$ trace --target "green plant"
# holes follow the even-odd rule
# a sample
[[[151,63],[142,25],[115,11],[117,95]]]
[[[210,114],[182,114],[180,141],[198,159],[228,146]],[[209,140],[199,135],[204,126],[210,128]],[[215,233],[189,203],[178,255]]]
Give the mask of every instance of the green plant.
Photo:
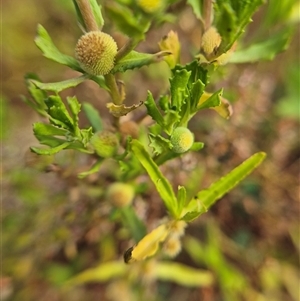
[[[121,33],[130,37],[126,43],[117,50],[111,37],[101,31],[104,24],[102,10],[95,0],[85,1],[74,1],[79,23],[86,33],[79,41],[75,49],[77,59],[63,54],[56,48],[46,30],[39,24],[36,43],[46,57],[82,73],[79,77],[54,83],[42,83],[35,75],[27,75],[26,82],[32,99],[24,99],[50,123],[35,123],[33,127],[34,133],[40,144],[48,148],[32,147],[32,151],[40,155],[53,155],[67,149],[72,149],[97,158],[90,170],[80,173],[77,177],[84,178],[99,171],[107,158],[113,159],[119,163],[121,171],[115,177],[114,181],[137,186],[136,179],[146,171],[160,196],[168,212],[167,220],[146,235],[145,226],[131,207],[118,208],[125,227],[129,228],[137,244],[126,251],[124,256],[125,262],[142,261],[157,254],[162,248],[168,256],[175,256],[180,249],[180,239],[183,235],[186,224],[204,214],[215,202],[232,189],[260,164],[266,156],[263,152],[256,153],[229,173],[206,189],[200,191],[192,198],[188,197],[189,193],[184,186],[179,186],[177,192],[158,167],[188,151],[199,151],[204,147],[204,143],[196,141],[188,126],[191,119],[202,110],[212,109],[228,120],[231,114],[231,104],[222,97],[223,89],[208,93],[209,81],[218,67],[228,62],[236,63],[271,58],[278,52],[285,48],[290,36],[290,32],[275,36],[266,43],[254,44],[247,49],[241,49],[234,52],[237,40],[241,35],[253,14],[262,3],[261,0],[251,1],[215,1],[213,19],[211,12],[212,1],[188,1],[199,20],[199,25],[203,30],[201,49],[194,55],[195,59],[185,65],[180,64],[180,43],[177,35],[172,31],[159,42],[160,51],[154,54],[142,53],[135,50],[139,43],[146,38],[146,34],[151,25],[158,25],[167,21],[174,16],[166,13],[170,5],[178,1],[111,1],[103,6],[104,10]],[[125,87],[117,81],[117,74],[158,62],[164,59],[170,68],[170,92],[162,95],[156,100],[149,90],[146,102],[126,107]],[[114,118],[113,131],[108,131],[104,128],[101,116],[90,104],[83,104],[75,97],[67,97],[67,106],[59,94],[66,89],[76,86],[87,80],[92,80],[111,95],[112,102],[107,104],[109,111]],[[210,273],[188,268],[179,264],[161,261],[156,263],[156,267],[151,270],[154,278],[172,280],[188,286],[209,284],[213,281]],[[133,273],[147,273],[141,267],[129,267],[117,261],[103,264],[98,268],[86,271],[69,281],[67,285],[80,284],[89,281],[103,281]],[[136,138],[122,134],[120,118],[139,108],[144,103],[148,114],[154,120],[149,128],[137,125],[143,128]],[[96,57],[85,53],[84,45],[89,46],[94,41],[99,44],[99,35],[109,42],[107,49],[101,43],[97,55],[102,51],[106,54]],[[79,128],[79,114],[82,107],[90,123],[89,128]],[[182,148],[182,134],[188,134],[187,145]],[[91,41],[87,44],[81,42],[87,35]],[[170,253],[170,244],[175,251]]]

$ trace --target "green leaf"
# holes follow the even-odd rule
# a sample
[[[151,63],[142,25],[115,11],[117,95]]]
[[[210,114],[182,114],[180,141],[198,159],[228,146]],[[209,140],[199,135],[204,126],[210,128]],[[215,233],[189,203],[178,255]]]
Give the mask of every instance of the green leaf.
[[[246,49],[242,49],[233,53],[230,59],[230,63],[251,63],[263,60],[272,60],[278,53],[283,51],[287,49],[290,42],[293,31],[290,27],[290,29],[286,29],[277,33],[275,33],[269,38],[261,43],[253,44]]]
[[[65,142],[55,147],[48,149],[44,149],[33,147],[31,147],[31,150],[36,153],[40,155],[51,155],[55,154],[64,149],[68,147],[72,142]]]
[[[265,152],[260,152],[255,154],[238,166],[225,176],[220,179],[214,183],[208,188],[199,192],[190,202],[183,211],[181,216],[182,216],[184,220],[189,221],[197,217],[208,210],[213,204],[231,190],[241,181],[257,167],[262,163],[266,156]]]
[[[81,129],[80,132],[80,136],[77,137],[80,138],[81,143],[82,143],[86,148],[90,140],[93,135],[93,131],[92,127],[87,128],[89,129]],[[90,153],[93,153],[93,151],[86,150]]]
[[[121,32],[129,37],[136,39],[143,40],[144,38],[144,32],[147,30],[148,26],[142,26],[142,24],[137,20],[140,20],[128,7],[119,5],[115,3],[106,6],[106,11],[108,15],[111,20],[114,20],[114,24],[118,29]]]
[[[195,113],[199,100],[203,93],[205,88],[205,84],[199,79],[197,81],[193,83],[191,88],[190,95],[190,103],[191,111]]]
[[[63,102],[59,96],[56,96],[52,95],[47,98],[45,102],[48,108],[48,113],[50,116],[50,122],[56,125],[71,131],[72,133],[74,130],[73,121],[68,112]]]
[[[96,83],[102,88],[109,92],[111,90],[107,87],[106,82],[104,76],[98,75],[100,76],[89,75],[89,78]]]
[[[187,2],[193,9],[194,13],[198,19],[202,21],[203,20],[202,17],[202,9],[203,1],[201,0],[188,0]]]
[[[184,186],[178,186],[178,192],[177,196],[178,204],[178,210],[181,211],[186,203],[187,199],[186,190]]]
[[[135,242],[139,242],[147,233],[146,228],[144,224],[137,215],[133,207],[132,206],[128,206],[119,209],[121,214],[124,225],[128,227],[135,241]]]
[[[162,51],[154,54],[142,53],[135,51],[131,51],[130,53],[118,61],[117,62],[111,72],[114,73],[121,72],[125,72],[126,70],[130,70],[143,67],[143,66],[162,61],[163,57],[172,54],[168,51]]]
[[[134,154],[139,161],[146,170],[148,174],[165,204],[165,205],[172,216],[176,217],[178,212],[176,196],[175,195],[171,185],[167,179],[163,175],[153,160],[140,142],[134,139],[131,143],[131,147]]]
[[[198,151],[202,149],[203,149],[204,145],[204,143],[202,142],[194,142],[191,148],[190,147],[190,151]]]
[[[35,42],[38,47],[42,52],[45,57],[59,63],[67,66],[75,70],[83,73],[83,71],[79,65],[77,61],[77,60],[70,56],[61,53],[56,47],[53,43],[52,40],[47,32],[43,26],[39,24],[37,30],[37,35],[35,39]]]
[[[39,81],[35,80],[30,80],[30,82],[40,89],[43,90],[53,91],[57,93],[69,88],[74,87],[85,81],[87,78],[88,80],[88,75],[82,75],[82,76],[63,81],[52,83],[43,83]]]
[[[155,135],[151,133],[149,135],[150,144],[148,145],[153,148],[153,151],[155,155],[161,154],[162,152],[166,151],[170,151],[170,150],[172,147],[172,145],[170,141],[160,135]]]
[[[78,115],[80,111],[81,107],[81,105],[78,101],[76,97],[77,96],[72,97],[67,97],[67,101],[72,114],[73,124],[75,137],[76,135],[78,138],[80,130],[78,126],[79,119]]]
[[[100,168],[101,164],[103,160],[101,157],[94,165],[93,163],[93,165],[88,171],[82,172],[77,175],[77,177],[81,179],[86,177],[87,176],[98,172]]]
[[[99,113],[90,103],[83,103],[83,110],[89,121],[95,131],[99,131],[103,130],[103,123]]]
[[[209,98],[205,99],[204,99],[203,103],[201,100],[202,100],[201,98],[197,107],[197,111],[203,109],[217,107],[221,105],[221,101],[220,97],[221,97],[223,93],[223,89],[221,89],[212,94]]]
[[[253,1],[243,0],[238,1],[234,0],[216,0],[214,7],[215,14],[214,17],[214,24],[216,27],[222,38],[222,42],[217,53],[216,57],[227,51],[231,48],[233,44],[239,37],[244,31],[244,29],[249,22],[251,22],[251,17],[258,8],[263,2],[263,0],[251,0]]]
[[[34,123],[33,126],[33,131],[35,135],[54,136],[60,136],[65,137],[68,132],[67,130],[56,127],[50,124],[38,123]]]
[[[181,69],[183,70],[178,70],[174,72],[174,76],[170,79],[170,83],[171,101],[171,105],[175,107],[176,111],[180,111],[183,104],[185,102],[188,95],[187,92],[187,86],[191,73],[185,69]]]
[[[211,272],[203,270],[195,269],[179,263],[171,262],[159,262],[154,270],[155,275],[157,279],[164,281],[171,281],[183,286],[192,287],[211,286],[213,283],[213,276]]]
[[[111,280],[117,278],[124,276],[126,274],[128,267],[121,261],[110,261],[112,262],[101,263],[98,267],[89,269],[86,270],[76,276],[72,278],[67,282],[65,283],[66,287],[74,286],[76,285],[80,285],[91,282],[106,282]]]
[[[149,91],[148,90],[148,95],[146,100],[144,103],[147,109],[148,115],[150,115],[154,121],[159,124],[163,129],[164,125],[164,121],[163,117],[158,109],[151,92]]]

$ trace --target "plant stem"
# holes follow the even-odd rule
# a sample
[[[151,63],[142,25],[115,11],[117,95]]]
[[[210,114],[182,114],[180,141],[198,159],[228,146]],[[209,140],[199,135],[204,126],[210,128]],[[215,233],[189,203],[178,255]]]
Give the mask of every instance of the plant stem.
[[[204,0],[203,6],[204,16],[204,31],[205,31],[209,29],[211,25],[212,7],[212,0]]]
[[[118,61],[125,56],[131,51],[135,48],[138,43],[139,42],[135,39],[130,38],[121,48],[117,53],[115,59],[116,63]]]
[[[104,76],[107,85],[110,90],[110,94],[114,104],[119,105],[123,104],[122,103],[122,101],[117,84],[115,78],[113,74],[108,74]]]
[[[98,31],[99,29],[94,17],[89,0],[76,0],[76,2],[78,6],[86,26],[87,31]]]

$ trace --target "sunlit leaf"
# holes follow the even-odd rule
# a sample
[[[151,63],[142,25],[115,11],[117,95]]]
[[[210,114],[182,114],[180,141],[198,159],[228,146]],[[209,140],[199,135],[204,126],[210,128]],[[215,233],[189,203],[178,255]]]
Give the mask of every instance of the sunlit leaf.
[[[83,106],[83,110],[89,121],[95,131],[95,132],[103,130],[103,123],[99,113],[98,110],[96,110],[92,104],[88,103],[83,103],[82,106]]]
[[[133,152],[136,157],[146,170],[149,176],[156,187],[157,190],[165,204],[170,213],[175,216],[177,215],[177,200],[171,185],[167,179],[163,175],[153,160],[140,142],[134,139],[131,143],[131,147]]]
[[[135,51],[131,51],[130,53],[118,61],[117,62],[111,72],[113,73],[120,72],[124,72],[127,70],[131,70],[136,68],[140,68],[146,65],[159,62],[166,56],[170,55],[172,53],[168,51],[162,51],[154,54],[142,53]]]
[[[266,156],[266,153],[260,152],[255,154],[241,164],[219,180],[214,183],[210,185],[210,187],[199,192],[189,203],[183,210],[181,215],[185,221],[191,220],[197,217],[208,210],[214,203],[231,190],[241,181],[257,167],[262,163]]]
[[[35,39],[35,42],[38,47],[42,51],[44,56],[54,61],[67,66],[71,68],[80,72],[83,72],[76,59],[70,56],[61,53],[56,47],[53,43],[52,40],[47,32],[43,26],[39,24],[37,30],[37,35]]]
[[[43,83],[39,81],[35,80],[30,80],[30,82],[40,89],[43,90],[53,91],[58,93],[64,90],[69,88],[74,87],[85,81],[88,77],[87,75],[82,75],[82,76],[63,81],[52,83]]]

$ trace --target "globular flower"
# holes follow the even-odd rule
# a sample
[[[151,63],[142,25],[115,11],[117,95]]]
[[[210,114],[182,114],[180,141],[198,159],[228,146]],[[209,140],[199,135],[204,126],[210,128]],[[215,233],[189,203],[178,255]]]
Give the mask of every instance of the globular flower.
[[[140,7],[147,13],[153,13],[157,11],[162,7],[163,1],[164,0],[138,0],[137,2]]]
[[[114,66],[114,62],[117,51],[117,45],[113,38],[109,35],[100,31],[91,31],[82,36],[78,41],[75,50],[75,56],[83,70],[90,74],[95,75],[106,75],[111,71]]]
[[[177,127],[173,132],[170,138],[170,141],[173,147],[172,150],[176,153],[183,153],[190,149],[194,142],[194,136],[192,132],[188,129],[184,127]]]
[[[130,185],[125,183],[117,182],[115,183],[114,183],[108,187],[107,196],[108,201],[109,201],[116,207],[121,208],[130,205],[132,202],[135,194],[134,192],[134,188]]]
[[[119,141],[117,137],[114,133],[107,131],[102,131],[94,134],[91,139],[90,142],[96,153],[101,157],[108,158],[114,156],[116,153],[119,145]]]
[[[212,26],[204,33],[202,37],[201,48],[207,58],[212,57],[210,56],[215,56],[220,45],[222,41],[222,39],[216,28]]]

